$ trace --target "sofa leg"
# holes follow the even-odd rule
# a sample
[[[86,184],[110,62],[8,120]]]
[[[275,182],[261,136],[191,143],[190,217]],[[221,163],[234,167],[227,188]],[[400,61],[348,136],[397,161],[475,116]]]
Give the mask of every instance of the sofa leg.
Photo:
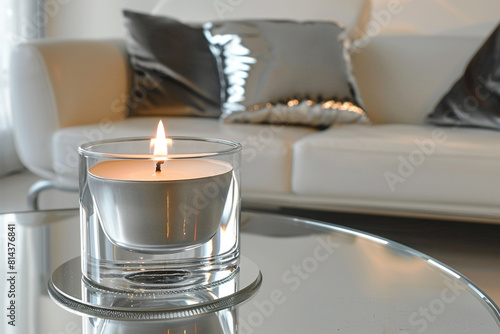
[[[47,189],[56,189],[66,191],[77,191],[78,189],[69,188],[60,186],[60,185],[53,181],[47,180],[41,180],[34,183],[29,189],[27,199],[28,209],[32,211],[39,211],[38,199],[41,192]]]

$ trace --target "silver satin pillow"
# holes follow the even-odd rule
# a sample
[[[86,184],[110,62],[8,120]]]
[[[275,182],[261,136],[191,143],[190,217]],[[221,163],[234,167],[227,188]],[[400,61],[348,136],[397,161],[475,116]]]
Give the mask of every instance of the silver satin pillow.
[[[366,121],[367,117],[362,107],[351,71],[350,59],[345,46],[344,29],[335,23],[321,21],[305,22],[256,20],[254,21],[231,21],[209,22],[204,25],[206,37],[210,44],[212,52],[218,61],[221,80],[223,119],[227,122],[271,123],[305,125],[323,128],[333,124]]]

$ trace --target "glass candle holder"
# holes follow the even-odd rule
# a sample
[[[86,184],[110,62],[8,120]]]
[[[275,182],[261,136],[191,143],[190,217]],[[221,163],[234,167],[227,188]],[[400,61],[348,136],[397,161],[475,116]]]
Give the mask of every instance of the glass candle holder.
[[[238,268],[239,244],[240,190],[239,168],[241,147],[238,143],[224,140],[180,137],[168,138],[168,149],[155,154],[151,153],[154,143],[148,138],[131,138],[87,143],[80,147],[80,205],[82,237],[82,275],[88,282],[107,289],[136,292],[163,289],[188,289],[194,286],[212,285],[230,278]]]

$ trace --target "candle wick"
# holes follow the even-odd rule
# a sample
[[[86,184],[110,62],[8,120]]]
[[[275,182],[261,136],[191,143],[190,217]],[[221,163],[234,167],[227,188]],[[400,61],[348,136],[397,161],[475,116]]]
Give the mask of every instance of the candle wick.
[[[156,172],[161,172],[161,165],[165,162],[163,161],[158,161],[156,164]]]

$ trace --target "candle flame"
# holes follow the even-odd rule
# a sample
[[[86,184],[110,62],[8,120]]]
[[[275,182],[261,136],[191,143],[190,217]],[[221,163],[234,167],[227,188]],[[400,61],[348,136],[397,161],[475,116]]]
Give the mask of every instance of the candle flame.
[[[166,138],[166,134],[165,131],[164,126],[161,120],[160,120],[157,127],[157,131],[156,138],[152,138],[150,142],[150,148],[155,156],[158,156],[154,159],[159,161],[156,164],[156,172],[161,172],[161,166],[165,161],[168,154],[168,147],[171,143],[171,139]]]
[[[152,139],[152,144],[154,148],[154,155],[158,155],[162,156],[168,154],[168,148],[167,148],[169,141],[166,137],[164,126],[161,120],[160,120],[158,124],[157,129],[156,138]]]
[[[167,138],[167,136],[165,133],[165,128],[162,121],[160,120],[156,129],[156,138],[152,138],[150,144],[150,149],[156,157],[154,159],[159,161],[156,164],[156,169],[155,173],[161,172],[161,165],[164,164],[167,159],[168,151],[168,145],[172,144],[172,140]]]

